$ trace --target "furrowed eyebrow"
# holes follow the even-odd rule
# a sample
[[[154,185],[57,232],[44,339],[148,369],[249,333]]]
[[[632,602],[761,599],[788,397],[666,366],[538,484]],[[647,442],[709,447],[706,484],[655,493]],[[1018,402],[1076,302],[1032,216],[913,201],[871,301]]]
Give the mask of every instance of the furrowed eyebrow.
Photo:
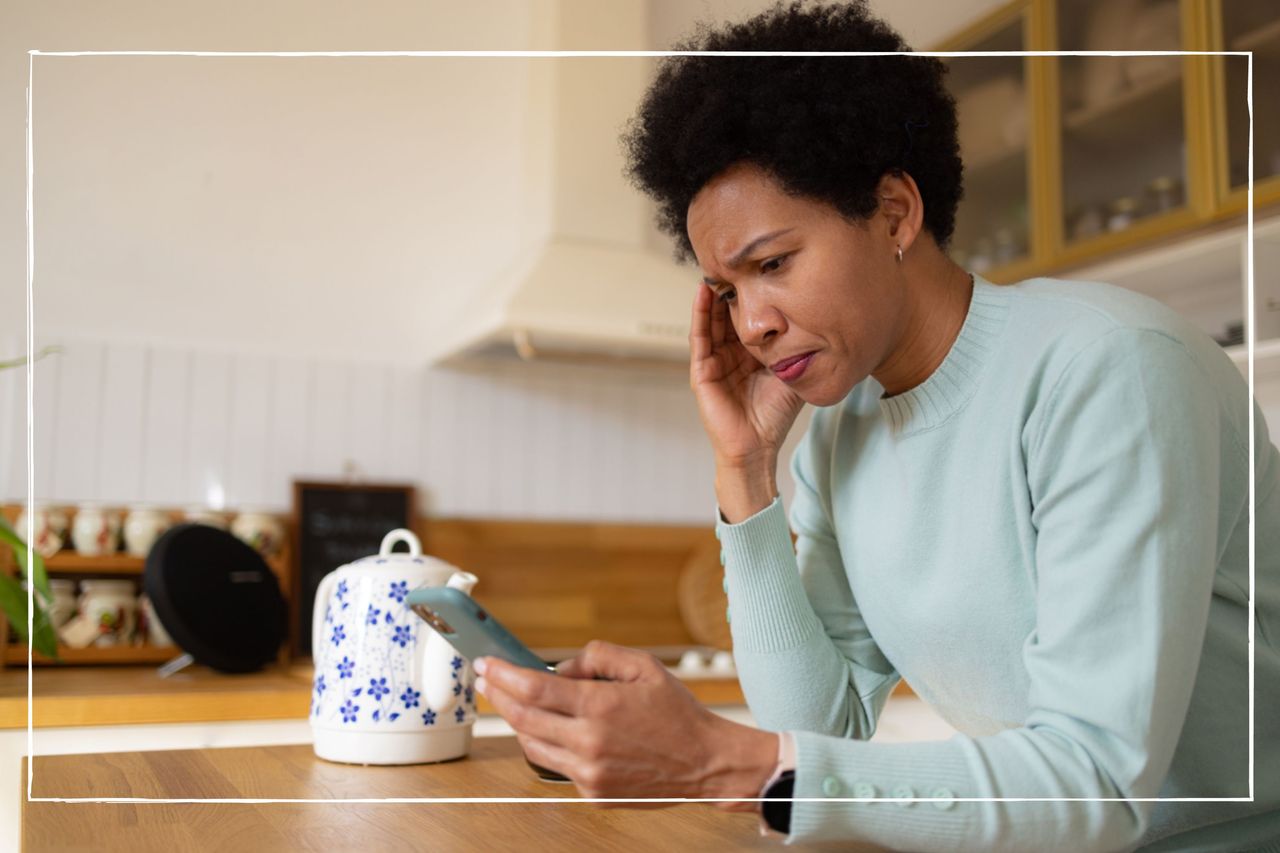
[[[728,265],[731,269],[740,267],[749,256],[760,247],[775,239],[788,233],[794,229],[787,228],[757,237],[730,259]],[[704,282],[710,285],[724,284],[725,282],[710,276],[704,276]]]

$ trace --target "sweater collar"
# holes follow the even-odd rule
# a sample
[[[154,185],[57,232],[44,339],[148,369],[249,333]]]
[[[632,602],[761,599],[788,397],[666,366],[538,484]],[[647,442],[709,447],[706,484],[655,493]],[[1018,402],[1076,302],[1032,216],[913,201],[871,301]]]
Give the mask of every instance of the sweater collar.
[[[974,287],[967,315],[958,336],[942,363],[923,383],[892,397],[881,396],[878,402],[883,416],[894,434],[907,435],[937,427],[964,406],[979,385],[982,372],[992,355],[1008,315],[1007,295],[1003,286],[995,285],[973,273]]]

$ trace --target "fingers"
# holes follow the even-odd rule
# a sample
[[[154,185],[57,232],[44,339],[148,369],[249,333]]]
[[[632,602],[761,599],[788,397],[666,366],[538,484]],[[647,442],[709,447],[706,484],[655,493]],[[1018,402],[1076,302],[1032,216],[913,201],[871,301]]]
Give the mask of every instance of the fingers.
[[[492,657],[484,657],[476,668],[482,675],[481,693],[489,699],[489,693],[500,690],[522,705],[532,706],[561,715],[576,716],[580,715],[584,702],[585,691],[598,685],[567,679],[548,672],[541,672]]]
[[[596,765],[582,759],[574,753],[535,737],[517,734],[517,739],[528,761],[566,776],[572,781],[582,797],[592,799],[631,798],[631,794],[625,790],[619,790]],[[677,804],[673,803],[615,802],[604,802],[597,804],[602,808],[666,808]]]
[[[732,325],[728,323],[727,312],[727,305],[719,299],[712,293],[710,298],[712,302],[710,314],[712,353],[724,346],[726,338],[726,325]],[[708,287],[708,292],[712,289]]]
[[[544,768],[555,771],[576,781],[575,773],[578,767],[577,760],[573,753],[557,745],[527,734],[517,733],[517,739],[527,760]]]
[[[694,297],[690,331],[691,364],[695,365],[700,361],[710,357],[712,351],[711,332],[712,289],[704,283],[700,283]]]
[[[653,655],[603,641],[595,640],[588,644],[580,655],[560,663],[556,668],[558,674],[574,679],[588,679],[600,677],[613,681],[636,681],[652,673],[655,665],[662,667]]]
[[[520,734],[527,735],[557,746],[572,746],[573,718],[547,710],[536,705],[522,702],[502,688],[485,680],[483,694],[498,714]]]

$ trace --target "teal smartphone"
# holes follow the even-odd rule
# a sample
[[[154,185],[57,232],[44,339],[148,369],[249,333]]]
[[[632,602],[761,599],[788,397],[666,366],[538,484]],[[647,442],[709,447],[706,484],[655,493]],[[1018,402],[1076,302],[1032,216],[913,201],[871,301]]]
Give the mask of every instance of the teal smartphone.
[[[497,657],[515,664],[537,670],[555,673],[554,667],[541,659],[465,592],[448,587],[426,587],[412,590],[406,598],[406,604],[454,647],[462,655],[470,660],[484,656]],[[535,764],[526,757],[526,762],[542,780],[556,782],[572,782],[569,778],[551,769]]]
[[[449,587],[425,587],[411,591],[406,598],[406,604],[444,638],[463,656],[471,660],[484,656],[497,657],[517,665],[543,671],[555,672],[554,668],[535,654],[471,597],[462,591]]]

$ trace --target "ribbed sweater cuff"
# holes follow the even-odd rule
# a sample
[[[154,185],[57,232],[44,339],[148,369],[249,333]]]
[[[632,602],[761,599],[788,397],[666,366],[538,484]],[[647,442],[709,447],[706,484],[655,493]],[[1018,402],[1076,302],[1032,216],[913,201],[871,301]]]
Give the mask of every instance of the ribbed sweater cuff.
[[[718,514],[716,533],[721,542],[721,557],[726,574],[730,624],[735,650],[751,652],[778,652],[802,646],[822,626],[809,602],[799,576],[794,548],[780,497],[776,497],[769,506],[738,524],[729,524]]]
[[[972,773],[965,758],[963,741],[881,744],[798,731],[794,733],[796,751],[794,798],[817,798],[817,802],[793,802],[787,844],[825,840],[864,840],[899,849],[955,849],[976,838],[974,827],[983,804],[955,800],[987,795],[975,791]],[[842,798],[896,798],[899,802],[825,802]]]

